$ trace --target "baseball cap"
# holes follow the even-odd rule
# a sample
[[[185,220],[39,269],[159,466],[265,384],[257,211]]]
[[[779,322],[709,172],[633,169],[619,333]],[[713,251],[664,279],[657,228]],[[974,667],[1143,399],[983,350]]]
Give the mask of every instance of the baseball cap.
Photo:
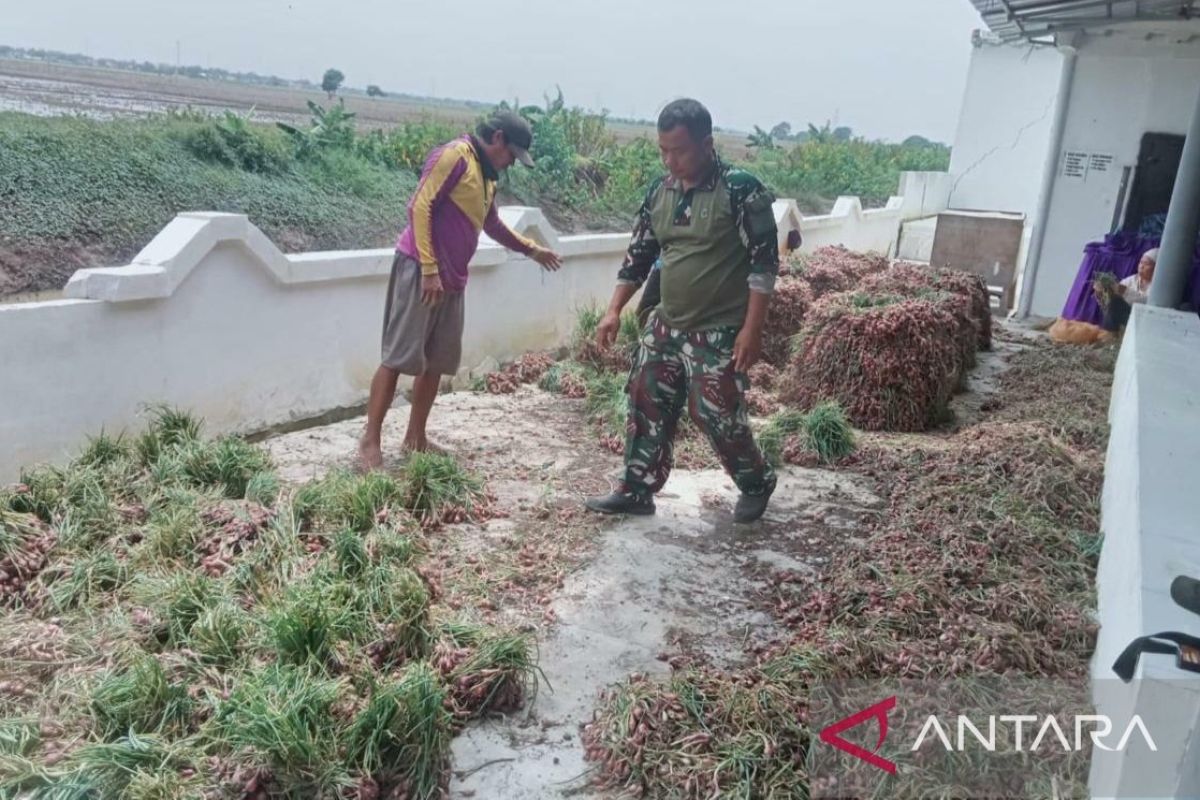
[[[532,144],[532,130],[528,122],[520,115],[514,112],[506,110],[497,110],[488,117],[485,124],[489,129],[503,132],[507,144],[517,161],[528,167],[534,167],[534,161],[528,152]]]

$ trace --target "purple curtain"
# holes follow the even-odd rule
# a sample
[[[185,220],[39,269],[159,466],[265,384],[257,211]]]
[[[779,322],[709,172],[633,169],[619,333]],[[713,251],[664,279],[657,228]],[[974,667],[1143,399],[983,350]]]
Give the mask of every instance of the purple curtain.
[[[1086,245],[1083,260],[1061,315],[1063,319],[1083,321],[1099,325],[1103,319],[1103,313],[1093,295],[1091,288],[1094,279],[1100,272],[1110,272],[1118,281],[1135,273],[1142,254],[1160,245],[1160,239],[1156,237],[1143,237],[1131,232],[1120,231],[1106,236],[1103,242],[1093,242]],[[1200,309],[1200,246],[1193,257],[1193,264],[1184,298],[1196,309]]]

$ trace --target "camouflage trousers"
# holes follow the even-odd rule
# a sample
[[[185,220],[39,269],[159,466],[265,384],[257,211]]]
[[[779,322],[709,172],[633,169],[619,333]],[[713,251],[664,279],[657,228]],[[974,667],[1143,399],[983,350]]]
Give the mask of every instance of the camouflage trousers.
[[[724,467],[741,491],[754,496],[774,487],[775,473],[754,442],[744,396],[749,382],[745,374],[735,371],[733,356],[737,328],[727,328],[691,333],[669,328],[654,313],[646,325],[627,388],[629,398],[623,491],[641,495],[656,493],[665,485],[673,464],[673,443],[677,425],[685,404],[694,423],[705,433]]]

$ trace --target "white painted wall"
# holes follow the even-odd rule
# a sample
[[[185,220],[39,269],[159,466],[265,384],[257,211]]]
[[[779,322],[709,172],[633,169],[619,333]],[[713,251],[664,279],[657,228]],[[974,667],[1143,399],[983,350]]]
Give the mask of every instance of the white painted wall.
[[[177,217],[128,267],[78,271],[65,291],[65,300],[0,306],[0,362],[5,365],[0,393],[0,480],[12,480],[21,465],[62,458],[93,433],[139,427],[139,409],[148,403],[166,402],[188,408],[206,419],[210,432],[251,431],[363,403],[379,357],[379,337],[392,252],[387,250],[284,255],[241,215],[193,214]],[[493,244],[480,247],[468,286],[463,376],[489,358],[503,361],[527,350],[558,346],[569,337],[577,307],[608,298],[628,237],[624,234],[559,238],[537,209],[504,209],[504,215],[514,228],[544,240],[565,255],[565,268],[553,275]]]
[[[803,238],[802,252],[811,252],[824,246],[839,245],[860,252],[876,252],[890,257],[896,253],[900,224],[903,218],[904,199],[898,196],[890,199],[886,207],[881,209],[864,210],[858,197],[839,197],[829,215],[805,217],[801,226]]]
[[[0,481],[13,480],[22,465],[63,459],[93,433],[140,428],[140,410],[150,403],[171,403],[205,417],[210,432],[249,432],[362,404],[379,358],[379,336],[392,252],[387,250],[283,254],[241,214],[181,214],[127,266],[77,271],[59,299],[0,306]],[[470,267],[461,382],[525,351],[555,348],[569,340],[578,307],[608,302],[628,240],[626,233],[560,237],[537,208],[503,208],[500,215],[513,228],[563,253],[565,268],[553,275],[485,239]],[[839,198],[832,214],[802,219],[794,200],[774,204],[781,245],[794,228],[802,230],[804,252],[830,244],[889,254],[895,246],[904,200],[895,196],[885,209],[864,211],[857,198]],[[933,176],[909,182],[916,187],[939,180]]]
[[[1200,481],[1200,405],[1193,401],[1200,393],[1200,320],[1196,315],[1136,305],[1119,357],[1110,409],[1111,431],[1105,469],[1101,527],[1105,538],[1097,578],[1100,631],[1092,667],[1094,698],[1098,713],[1120,714],[1120,708],[1130,705],[1141,715],[1160,750],[1155,754],[1139,748],[1123,754],[1093,754],[1090,786],[1092,797],[1200,797],[1200,740],[1195,731],[1200,712],[1200,676],[1175,669],[1172,656],[1143,655],[1133,684],[1120,684],[1110,669],[1115,659],[1135,637],[1173,630],[1200,637],[1200,617],[1183,610],[1169,598],[1170,583],[1179,574],[1200,577],[1200,522],[1195,503],[1195,487]]]
[[[972,54],[963,104],[951,157],[949,209],[1020,212],[1032,219],[1036,209],[1044,162],[1047,153],[1063,56],[1052,48],[977,42]]]
[[[22,465],[63,459],[94,433],[140,428],[140,411],[148,404],[167,403],[189,409],[206,420],[210,432],[250,432],[362,404],[377,364],[385,294],[393,255],[389,249],[285,255],[242,215],[196,213],[179,215],[128,266],[78,271],[58,299],[0,306],[0,481],[13,480]],[[580,306],[607,304],[628,242],[628,233],[559,236],[538,208],[501,208],[501,216],[510,227],[561,252],[566,263],[559,273],[549,273],[484,238],[473,262],[467,291],[463,365],[458,384],[526,351],[551,349],[568,342]],[[831,214],[802,219],[794,200],[781,200],[774,207],[781,246],[791,230],[801,229],[805,253],[833,244],[891,255],[895,248],[905,200],[897,195],[884,209],[864,211],[858,198],[840,197]],[[924,173],[904,183],[921,191],[921,199],[909,206],[935,209],[944,176]]]
[[[931,261],[933,246],[936,234],[938,217],[934,216],[904,222],[902,225],[897,256],[899,260],[927,263]]]
[[[949,199],[952,188],[952,175],[947,172],[905,172],[901,174],[899,194],[903,201],[902,206],[903,220],[920,219],[938,214],[949,207]]]
[[[1115,34],[1108,36],[1088,36],[1081,43],[1042,252],[1033,294],[1032,314],[1055,317],[1061,310],[1078,269],[1086,242],[1100,240],[1111,228],[1123,166],[1135,167],[1142,134],[1149,132],[1184,134],[1200,95],[1200,39],[1185,44],[1160,36],[1148,39],[1145,35]],[[1111,170],[1103,175],[1090,174],[1086,181],[1067,179],[1063,175],[1061,151],[1110,154],[1116,159]]]

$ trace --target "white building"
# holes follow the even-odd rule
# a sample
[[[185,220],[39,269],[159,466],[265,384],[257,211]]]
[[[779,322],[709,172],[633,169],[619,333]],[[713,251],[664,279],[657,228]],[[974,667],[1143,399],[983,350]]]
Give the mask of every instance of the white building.
[[[1146,165],[1163,157],[1151,151],[1157,142],[1177,140],[1187,132],[1200,90],[1200,19],[1181,19],[1179,11],[1192,3],[1011,0],[974,0],[994,31],[977,36],[952,158],[950,208],[1024,213],[1031,242],[1022,277],[1019,313],[1056,317],[1064,304],[1088,242],[1100,240],[1125,221],[1136,191],[1169,195],[1169,186],[1147,186],[1144,181],[1155,177]],[[1146,134],[1164,135],[1142,149]]]
[[[1174,602],[1170,587],[1176,575],[1200,576],[1200,517],[1195,499],[1200,473],[1200,317],[1178,310],[1200,227],[1200,3],[1175,0],[972,0],[991,31],[978,35],[951,166],[950,208],[1023,213],[1029,244],[1019,291],[1018,313],[1054,317],[1061,311],[1082,260],[1084,246],[1117,228],[1135,226],[1144,214],[1167,211],[1163,243],[1148,305],[1137,306],[1121,347],[1109,416],[1111,431],[1102,504],[1103,546],[1097,580],[1100,633],[1092,669],[1094,699],[1099,713],[1137,712],[1155,734],[1159,752],[1093,753],[1090,786],[1092,797],[1200,797],[1200,676],[1181,670],[1171,655],[1143,654],[1130,685],[1114,680],[1113,661],[1134,639],[1167,631],[1200,636],[1200,618]]]

